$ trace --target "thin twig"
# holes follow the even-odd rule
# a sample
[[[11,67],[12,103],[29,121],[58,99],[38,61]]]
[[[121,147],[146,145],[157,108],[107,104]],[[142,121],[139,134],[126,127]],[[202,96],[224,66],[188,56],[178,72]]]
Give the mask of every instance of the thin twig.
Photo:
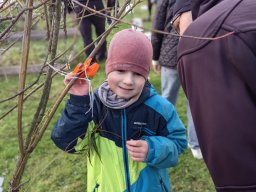
[[[32,133],[37,130],[40,123],[45,113],[46,108],[49,98],[52,81],[51,75],[52,77],[53,70],[52,68],[48,68],[46,79],[42,93],[41,99],[38,106],[28,133],[27,135],[25,148],[27,149],[28,145],[29,145]],[[52,33],[52,37],[50,45],[50,57],[51,61],[50,65],[54,66],[54,62],[56,55],[58,42],[58,38],[60,26],[61,14],[61,2],[62,1],[58,0],[56,2],[55,9],[55,13],[52,26],[53,31]]]
[[[5,0],[0,6],[0,11],[8,1],[9,0]]]
[[[7,6],[2,9],[0,9],[0,13],[3,12],[10,7],[16,3],[17,2],[13,2],[11,3]]]

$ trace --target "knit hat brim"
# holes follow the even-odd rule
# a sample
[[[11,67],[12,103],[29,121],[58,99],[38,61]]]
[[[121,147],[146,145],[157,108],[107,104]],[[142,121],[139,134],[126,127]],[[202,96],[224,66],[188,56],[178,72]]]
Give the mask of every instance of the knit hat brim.
[[[132,29],[125,29],[115,34],[109,46],[108,55],[106,62],[106,66],[105,70],[107,75],[113,71],[122,70],[131,71],[137,73],[141,75],[146,79],[148,78],[153,52],[151,43],[149,39],[142,32],[136,31]]]

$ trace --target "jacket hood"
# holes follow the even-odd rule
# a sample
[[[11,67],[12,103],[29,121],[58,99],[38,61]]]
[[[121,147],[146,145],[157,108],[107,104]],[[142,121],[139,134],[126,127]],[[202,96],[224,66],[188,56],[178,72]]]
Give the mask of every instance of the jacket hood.
[[[192,15],[193,19],[194,20],[201,15],[210,9],[223,0],[179,0],[178,2],[177,0],[174,6],[174,12],[173,10],[174,15],[174,18],[182,13],[190,10],[192,11]]]
[[[195,0],[193,1],[192,2],[192,14],[193,20],[194,20],[201,15],[213,7],[220,2],[224,0]]]
[[[194,21],[192,23],[189,27],[189,34],[187,33],[188,29],[185,33],[185,35],[189,35],[193,36],[202,37],[215,38],[218,33],[223,23],[226,19],[232,12],[242,1],[243,0],[222,1],[221,3],[217,3],[217,0],[208,0],[202,1],[204,0],[199,0],[195,2],[202,2],[202,8],[200,14],[203,14],[203,10],[206,12],[203,17],[199,17]],[[186,39],[186,44],[182,43],[184,39],[182,38],[179,43],[178,48],[178,60],[184,55],[198,50],[205,46],[213,40],[201,38],[203,39],[196,39],[190,38]],[[216,10],[220,12],[222,13],[220,14],[216,14]],[[210,8],[215,5],[215,10]],[[200,26],[200,31],[198,30],[198,26]],[[209,2],[212,2],[211,6],[210,6]],[[235,32],[235,28],[231,30]],[[207,11],[207,6],[209,10]]]

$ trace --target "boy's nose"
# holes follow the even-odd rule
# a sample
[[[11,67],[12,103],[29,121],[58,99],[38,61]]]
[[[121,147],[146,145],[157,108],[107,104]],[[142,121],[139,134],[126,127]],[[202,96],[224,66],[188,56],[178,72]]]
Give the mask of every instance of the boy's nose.
[[[123,77],[123,82],[127,84],[133,84],[133,79],[134,81],[133,74],[131,73],[125,73]]]

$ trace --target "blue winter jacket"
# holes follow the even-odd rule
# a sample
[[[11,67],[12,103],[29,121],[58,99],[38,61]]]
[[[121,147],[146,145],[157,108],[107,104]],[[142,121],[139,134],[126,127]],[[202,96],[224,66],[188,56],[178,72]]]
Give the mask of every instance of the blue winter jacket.
[[[76,152],[75,148],[78,138],[84,138],[85,135],[92,135],[92,130],[87,130],[88,123],[92,120],[96,126],[93,133],[95,133],[93,138],[97,146],[94,152],[91,153],[87,165],[87,192],[95,191],[104,192],[119,192],[123,191],[128,192],[162,192],[171,191],[171,187],[167,168],[177,165],[178,159],[178,155],[187,148],[186,131],[173,105],[165,99],[157,94],[150,82],[146,82],[140,98],[132,105],[124,109],[111,109],[104,106],[100,100],[96,90],[94,97],[93,107],[90,106],[90,100],[89,96],[78,96],[70,95],[70,99],[68,100],[60,118],[56,124],[52,132],[52,138],[56,145],[63,150],[71,152]],[[136,162],[130,159],[126,147],[126,141],[131,139],[137,140],[142,139],[147,141],[149,148],[145,162]]]

